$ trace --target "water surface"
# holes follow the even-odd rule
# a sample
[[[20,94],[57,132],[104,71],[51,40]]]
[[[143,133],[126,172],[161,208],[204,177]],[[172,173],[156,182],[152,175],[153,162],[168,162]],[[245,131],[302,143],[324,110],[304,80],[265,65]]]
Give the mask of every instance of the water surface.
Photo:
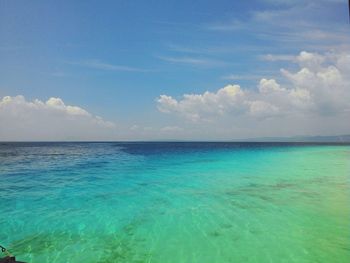
[[[340,145],[242,143],[1,143],[0,148],[0,242],[21,260],[29,262],[92,262],[209,262],[345,262],[350,262],[350,145]]]

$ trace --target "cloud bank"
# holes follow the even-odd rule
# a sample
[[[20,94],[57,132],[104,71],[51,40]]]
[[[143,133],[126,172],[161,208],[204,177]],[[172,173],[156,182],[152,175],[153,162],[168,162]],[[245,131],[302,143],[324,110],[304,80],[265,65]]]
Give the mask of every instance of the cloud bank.
[[[201,94],[184,94],[179,100],[169,95],[161,95],[156,99],[159,112],[175,115],[193,122],[217,122],[221,119],[226,121],[240,118],[240,122],[235,125],[244,125],[244,119],[257,122],[272,119],[276,120],[286,118],[303,119],[307,118],[311,119],[334,118],[345,121],[344,116],[350,116],[350,57],[349,53],[333,52],[321,54],[303,51],[299,55],[292,57],[287,57],[291,62],[296,64],[299,69],[295,70],[280,69],[281,75],[279,80],[266,78],[262,78],[255,89],[243,88],[238,85],[228,85],[213,92],[207,91]],[[272,55],[267,58],[272,60]]]
[[[140,123],[127,124],[119,123],[117,128],[114,123],[105,120],[76,105],[66,105],[61,98],[50,98],[45,102],[37,99],[30,101],[21,95],[12,97],[8,96],[0,98],[0,140],[6,141],[31,140],[47,141],[56,140],[146,140],[169,139],[189,139],[211,140],[222,139],[227,140],[245,138],[272,136],[315,135],[328,135],[345,134],[350,132],[350,62],[350,56],[348,52],[311,53],[304,51],[295,56],[271,55],[266,57],[266,63],[277,63],[282,60],[289,60],[288,68],[280,69],[280,76],[276,78],[262,77],[254,88],[231,84],[214,91],[208,91],[201,93],[185,94],[178,98],[165,94],[160,95],[156,100],[158,110],[165,114],[163,119],[144,120]]]
[[[0,136],[1,140],[9,141],[14,140],[38,140],[42,141],[49,140],[92,140],[107,139],[114,135],[115,129],[115,124],[104,120],[100,117],[93,115],[81,107],[66,105],[62,99],[53,97],[44,102],[37,99],[33,101],[27,101],[24,96],[19,95],[14,97],[8,96],[3,97],[0,101],[0,124],[1,122]]]

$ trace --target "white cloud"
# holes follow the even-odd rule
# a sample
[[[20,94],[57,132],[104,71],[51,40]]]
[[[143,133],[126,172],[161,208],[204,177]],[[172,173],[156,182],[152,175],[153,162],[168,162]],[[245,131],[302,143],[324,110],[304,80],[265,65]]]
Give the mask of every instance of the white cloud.
[[[66,105],[61,98],[49,98],[46,102],[36,99],[33,101],[27,101],[24,96],[19,95],[14,97],[8,96],[3,97],[0,101],[0,121],[1,125],[0,134],[0,140],[82,140],[107,139],[114,135],[115,129],[115,124],[105,120],[98,116],[93,115],[81,107]]]
[[[311,53],[309,52],[303,51],[297,56],[286,54],[268,54],[260,56],[258,57],[261,59],[267,61],[275,62],[276,61],[286,61],[298,63],[301,67],[307,67],[315,69],[316,66],[319,67],[321,66],[325,59],[325,57],[317,53]]]
[[[267,93],[274,92],[285,91],[285,89],[283,88],[281,88],[280,84],[277,83],[275,79],[268,79],[262,78],[259,83],[258,88],[261,94],[262,93]]]
[[[258,101],[251,101],[248,102],[249,106],[249,113],[254,116],[257,117],[263,117],[276,115],[279,113],[279,109],[278,107],[273,105],[268,102],[262,101],[256,100]]]
[[[315,71],[316,70],[320,70],[322,66],[322,65],[326,58],[325,57],[317,53],[312,53],[304,51],[303,51],[296,57],[296,61],[298,62],[300,66],[304,68],[308,68]]]
[[[350,80],[348,76],[348,69],[350,65],[350,56],[344,54],[328,53],[322,55],[317,53],[311,53],[303,51],[291,60],[298,64],[300,69],[294,72],[283,69],[281,70],[283,82],[283,86],[274,79],[270,79],[262,78],[258,85],[257,90],[244,89],[237,85],[229,85],[214,92],[207,91],[202,94],[185,94],[180,100],[167,95],[161,95],[157,100],[158,108],[161,112],[175,114],[196,122],[201,121],[214,121],[220,119],[234,118],[241,115],[247,118],[267,118],[279,116],[286,116],[309,115],[316,114],[320,116],[342,114],[350,110]]]
[[[158,104],[158,108],[161,112],[166,113],[175,113],[184,116],[192,121],[209,120],[213,117],[217,115],[221,115],[228,111],[233,111],[241,107],[240,103],[243,102],[244,93],[241,89],[239,85],[228,85],[214,93],[208,91],[202,94],[185,94],[182,100],[178,101],[170,96],[165,95],[161,95],[157,100]]]

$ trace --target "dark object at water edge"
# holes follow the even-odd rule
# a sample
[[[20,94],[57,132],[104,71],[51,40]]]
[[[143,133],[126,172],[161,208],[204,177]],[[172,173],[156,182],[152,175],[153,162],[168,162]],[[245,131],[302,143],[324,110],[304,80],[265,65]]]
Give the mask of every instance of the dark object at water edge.
[[[6,254],[6,257],[2,258],[0,258],[0,263],[24,263],[26,262],[16,261],[15,256],[12,255],[6,248],[1,245],[0,246],[1,253],[2,252]]]
[[[26,262],[16,261],[16,260],[14,256],[6,256],[5,258],[1,258],[0,261],[0,263],[24,263]]]

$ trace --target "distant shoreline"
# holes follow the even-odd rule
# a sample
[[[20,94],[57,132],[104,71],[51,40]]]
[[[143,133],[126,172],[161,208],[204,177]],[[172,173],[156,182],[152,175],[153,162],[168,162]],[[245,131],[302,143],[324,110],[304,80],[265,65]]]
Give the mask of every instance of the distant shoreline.
[[[44,140],[40,141],[34,140],[22,140],[14,141],[8,140],[0,141],[0,143],[59,143],[342,143],[350,143],[350,135],[323,136],[303,136],[281,137],[260,137],[243,139],[221,140],[179,140],[175,139],[153,140]]]
[[[199,143],[216,144],[251,144],[272,145],[279,145],[277,144],[284,145],[282,144],[289,145],[350,145],[350,141],[291,141],[263,141],[255,140],[247,141],[249,140],[235,141],[189,141],[191,140],[186,141],[182,140],[180,141],[171,140],[157,141],[139,141],[133,140],[135,141],[0,141],[0,145],[3,144],[62,144],[77,143],[86,144],[110,143],[131,144],[135,144],[139,143],[144,144],[162,144],[167,143],[172,144],[187,144],[196,143],[201,144]]]

